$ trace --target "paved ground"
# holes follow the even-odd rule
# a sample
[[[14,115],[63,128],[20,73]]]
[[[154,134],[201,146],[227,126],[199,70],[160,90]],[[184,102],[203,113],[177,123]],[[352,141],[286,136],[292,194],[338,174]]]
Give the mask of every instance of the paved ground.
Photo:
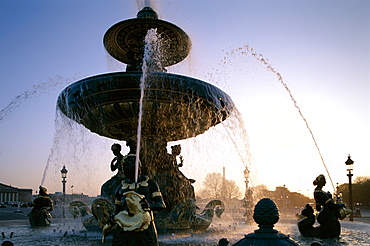
[[[27,215],[30,212],[32,208],[21,208],[8,206],[5,208],[0,208],[0,221],[7,220],[28,220]]]
[[[16,224],[17,225],[28,225],[29,223],[27,214],[28,215],[32,209],[32,208],[29,207],[25,208],[21,208],[8,206],[5,208],[0,208],[0,226],[12,225]],[[60,208],[56,207],[52,213],[52,217],[53,215],[52,221],[55,223],[62,220],[65,221],[65,219],[62,219],[61,216],[57,216],[57,213],[61,215]],[[67,219],[71,219],[72,216],[67,212]]]
[[[357,222],[368,223],[370,224],[370,210],[362,210],[361,213],[362,213],[362,217],[355,217],[354,216],[353,221]],[[349,221],[349,217],[348,216],[342,221]]]
[[[24,224],[28,224],[28,219],[27,215],[31,210],[33,208],[23,208],[11,207],[9,206],[5,208],[0,208],[0,225],[5,225],[10,223],[14,224],[17,223]],[[370,210],[362,210],[361,213],[362,213],[362,217],[354,217],[354,222],[370,223]],[[347,216],[348,217],[341,221],[349,222],[349,217]],[[54,221],[57,218],[53,218]]]

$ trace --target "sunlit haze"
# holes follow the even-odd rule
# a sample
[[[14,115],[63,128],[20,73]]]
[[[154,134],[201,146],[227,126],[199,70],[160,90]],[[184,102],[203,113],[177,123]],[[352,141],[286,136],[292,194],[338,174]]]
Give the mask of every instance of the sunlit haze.
[[[237,0],[189,0],[137,1],[133,0],[55,1],[0,0],[0,17],[1,86],[0,95],[0,183],[36,191],[41,182],[52,192],[62,191],[60,169],[65,165],[68,170],[67,193],[75,192],[95,196],[100,193],[100,185],[114,175],[109,167],[112,156],[110,145],[118,141],[101,137],[56,114],[56,101],[59,94],[68,84],[93,75],[125,70],[125,65],[111,58],[104,49],[102,39],[107,29],[121,20],[133,18],[144,4],[152,3],[160,18],[175,24],[187,32],[192,41],[192,52],[182,63],[168,68],[169,72],[198,78],[217,86],[230,95],[242,116],[247,136],[242,135],[243,130],[236,129],[233,134],[220,125],[193,139],[183,141],[184,168],[180,169],[190,178],[196,179],[195,188],[200,189],[206,173],[215,172],[222,173],[222,167],[226,167],[226,178],[235,180],[243,194],[245,188],[243,172],[245,164],[251,171],[251,186],[263,184],[272,190],[284,185],[290,190],[312,196],[313,187],[312,182],[319,173],[328,176],[324,162],[334,185],[348,182],[345,162],[349,153],[354,161],[354,176],[370,176],[370,159],[368,154],[370,147],[370,2],[366,0],[349,1]],[[326,189],[333,192],[333,185],[328,181]],[[297,107],[283,84],[289,88]],[[316,146],[309,129],[316,140]]]

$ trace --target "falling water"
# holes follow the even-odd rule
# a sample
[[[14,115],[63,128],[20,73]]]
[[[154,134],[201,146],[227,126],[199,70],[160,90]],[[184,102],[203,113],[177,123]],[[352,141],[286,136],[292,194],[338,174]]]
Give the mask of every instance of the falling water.
[[[140,79],[140,89],[139,112],[138,118],[137,139],[136,159],[135,164],[135,182],[137,182],[138,176],[138,171],[140,154],[141,132],[141,128],[143,112],[143,103],[146,85],[146,81],[148,77],[148,75],[151,71],[155,71],[156,67],[159,67],[160,59],[160,53],[161,41],[156,29],[149,29],[145,38],[145,43],[143,60],[142,71],[142,75]]]
[[[155,5],[154,1],[150,0],[136,0],[137,5],[139,10],[140,10],[145,7],[150,7],[154,9],[158,9],[153,5]]]
[[[324,160],[317,142],[311,129],[306,118],[304,116],[299,106],[287,84],[285,82],[282,76],[272,65],[267,58],[266,58],[261,54],[257,52],[247,44],[245,44],[245,45],[236,49],[232,49],[230,53],[229,54],[233,55],[239,52],[241,52],[248,55],[249,54],[258,61],[264,65],[266,69],[274,74],[277,78],[279,82],[283,85],[285,89],[288,93],[296,108],[297,109],[300,116],[303,120],[309,132],[321,159],[322,162],[329,178],[333,188],[335,191],[335,188],[329,172]]]
[[[41,185],[46,186],[50,192],[59,191],[61,187],[60,178],[60,171],[64,164],[68,170],[67,185],[67,193],[70,193],[69,188],[72,184],[75,188],[75,192],[87,194],[93,196],[100,194],[100,187],[112,173],[108,167],[109,160],[113,157],[108,148],[116,141],[111,139],[105,138],[91,132],[84,127],[73,120],[67,117],[58,109],[55,114],[54,125],[53,141],[41,180]],[[122,146],[124,151],[126,146]]]
[[[0,122],[1,122],[13,113],[13,111],[21,105],[30,98],[35,97],[43,93],[47,92],[51,90],[55,90],[55,88],[59,88],[60,86],[64,86],[71,83],[71,81],[75,81],[75,78],[67,79],[61,76],[56,76],[55,78],[51,78],[46,82],[45,82],[32,86],[32,88],[23,92],[18,95],[4,108],[0,111]]]
[[[58,127],[59,124],[64,121],[61,120],[61,116],[62,118],[63,116],[59,110],[56,110],[54,125],[55,123],[55,132],[53,138],[53,142],[54,146],[51,148],[50,153],[47,160],[45,169],[44,170],[40,185],[43,186],[44,186],[45,180],[51,164],[54,161],[53,158],[57,153],[61,146],[56,146],[61,142],[57,139],[65,133],[61,134],[61,130],[62,131],[69,128],[62,127]],[[58,160],[58,165],[62,165],[59,162]]]
[[[62,76],[55,76],[50,78],[45,82],[39,84],[33,85],[31,89],[25,91],[14,97],[14,99],[4,108],[0,112],[0,123],[4,121],[9,117],[11,117],[15,110],[22,106],[23,104],[28,103],[28,100],[39,97],[51,92],[59,91],[60,89],[74,81],[80,77],[77,74],[71,78],[67,78]],[[46,162],[46,165],[40,184],[44,185],[46,177],[47,171],[48,173],[50,167],[50,163],[54,161],[53,158],[56,154],[63,146],[58,146],[58,148],[52,148],[48,158]],[[58,138],[62,135],[57,132],[60,132],[62,128],[58,127],[54,135],[54,143],[58,142]],[[55,117],[54,121],[55,121],[57,125],[59,121],[58,112]],[[65,131],[63,134],[65,135]]]
[[[227,134],[227,135],[232,142],[237,153],[241,160],[244,165],[245,168],[249,170],[250,169],[251,159],[251,155],[249,146],[248,135],[244,126],[245,125],[241,116],[240,112],[235,108],[235,111],[232,117],[236,119],[232,120],[227,121],[229,122],[234,122],[235,125],[231,127],[227,127],[225,122],[222,124]],[[239,137],[236,136],[237,133]]]
[[[264,58],[262,54],[258,54],[254,49],[249,48],[249,46],[245,45],[245,47],[251,51],[252,56],[264,64],[268,70],[272,72],[277,78],[278,80],[284,87],[289,94],[290,98],[293,102],[299,113],[299,114],[305,123],[307,128],[308,129],[314,143],[321,159],[327,173],[332,185],[333,189],[335,190],[334,184],[332,180],[324,160],[317,142],[311,129],[299,106],[298,106],[297,102],[293,96],[291,91],[288,86],[284,81],[280,73],[276,71],[274,67],[269,63],[268,59]]]

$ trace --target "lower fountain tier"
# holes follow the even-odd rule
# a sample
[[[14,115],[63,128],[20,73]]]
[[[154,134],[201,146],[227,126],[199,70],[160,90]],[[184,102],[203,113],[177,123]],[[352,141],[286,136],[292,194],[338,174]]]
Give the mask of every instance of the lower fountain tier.
[[[145,81],[145,95],[143,100],[142,137],[160,136],[167,141],[174,141],[197,136],[226,119],[234,108],[234,104],[229,96],[217,87],[197,79],[179,75],[157,72],[147,74]],[[83,125],[91,131],[102,136],[125,141],[137,135],[140,95],[140,82],[143,72],[120,72],[116,73],[104,74],[83,79],[65,88],[59,96],[57,104],[61,111],[68,117]]]

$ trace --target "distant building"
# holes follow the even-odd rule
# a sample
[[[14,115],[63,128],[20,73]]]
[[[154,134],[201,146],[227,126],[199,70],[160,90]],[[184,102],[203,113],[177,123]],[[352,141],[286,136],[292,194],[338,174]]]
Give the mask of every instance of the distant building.
[[[1,203],[6,202],[32,202],[32,189],[22,189],[15,187],[7,185],[0,183],[0,201]]]
[[[62,192],[56,192],[53,194],[49,194],[49,197],[53,200],[54,204],[59,204],[64,202],[64,203],[68,204],[73,201],[77,200],[82,201],[88,204],[92,204],[90,203],[98,197],[89,197],[88,195],[84,195],[83,193],[76,194],[78,193],[70,194],[65,194],[65,197],[64,197]]]

